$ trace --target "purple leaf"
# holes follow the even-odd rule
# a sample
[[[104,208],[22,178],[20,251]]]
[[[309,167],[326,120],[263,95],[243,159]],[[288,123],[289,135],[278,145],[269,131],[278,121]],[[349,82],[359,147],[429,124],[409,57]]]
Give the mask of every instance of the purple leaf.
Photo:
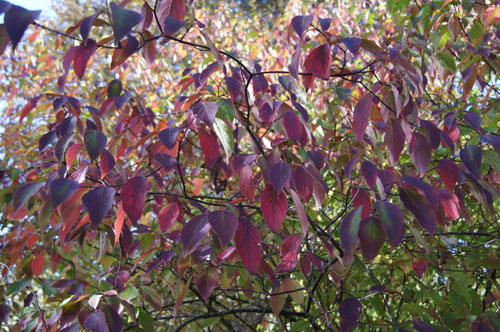
[[[101,159],[101,173],[103,178],[113,169],[116,163],[114,158],[112,154],[107,150],[103,149],[100,155]]]
[[[105,147],[107,142],[107,138],[102,132],[94,130],[87,130],[84,135],[84,143],[91,160],[95,160],[101,153]]]
[[[359,158],[357,155],[356,157],[355,157],[347,162],[344,169],[344,173],[346,178],[349,179],[351,178],[352,170],[352,169],[357,162]]]
[[[500,136],[495,135],[491,134],[487,134],[489,135],[482,135],[480,136],[481,140],[489,144],[494,147],[495,150],[500,153]]]
[[[309,173],[301,164],[293,171],[293,178],[295,186],[299,195],[305,202],[309,201],[313,194],[314,184],[315,179]]]
[[[325,163],[323,154],[319,151],[313,150],[307,152],[308,157],[311,159],[315,166],[318,170],[324,167]]]
[[[307,122],[309,119],[309,115],[307,111],[302,105],[295,101],[292,101],[292,104],[295,108],[300,114],[304,120],[305,121]]]
[[[6,321],[11,310],[10,306],[4,303],[0,304],[0,324],[5,322]]]
[[[120,194],[122,201],[123,208],[126,213],[131,220],[134,223],[141,218],[145,205],[146,199],[146,195],[150,188],[150,186],[147,180],[144,176],[138,176],[128,180],[122,188]]]
[[[420,122],[422,126],[426,129],[427,133],[428,139],[433,149],[437,149],[438,148],[440,144],[441,136],[439,128],[433,123],[429,121],[421,120],[420,118]]]
[[[192,219],[186,224],[182,230],[180,235],[180,239],[183,245],[184,251],[184,258],[193,252],[194,252],[200,242],[203,238],[208,232],[210,228],[206,214],[202,214],[197,216]]]
[[[277,192],[281,192],[290,179],[292,170],[289,164],[283,161],[280,161],[272,166],[269,170],[269,177],[271,184]]]
[[[257,156],[256,154],[237,154],[239,155],[235,156],[232,162],[234,173],[239,173],[246,165],[250,165],[252,163],[256,160]]]
[[[14,210],[16,213],[26,201],[31,197],[38,192],[38,191],[44,184],[44,182],[34,182],[26,184],[25,184],[18,188],[14,194],[13,198],[13,202]]]
[[[208,215],[208,220],[218,237],[222,248],[223,247],[230,243],[235,233],[238,226],[238,219],[236,215],[232,212],[228,210],[220,210],[212,212]]]
[[[95,52],[97,49],[97,43],[92,39],[88,39],[87,43],[82,41],[82,42],[79,46],[75,48],[75,52],[73,61],[74,65],[74,71],[77,77],[81,78],[84,76],[87,64],[90,58]]]
[[[241,82],[234,78],[227,75],[224,79],[230,95],[231,99],[231,101],[234,101],[240,94],[240,88],[242,84]]]
[[[372,163],[369,161],[364,161],[361,166],[361,171],[366,182],[368,186],[368,187],[372,188],[375,186],[378,175],[378,171],[376,166]]]
[[[158,220],[160,228],[161,231],[164,232],[168,231],[172,226],[175,221],[178,217],[180,213],[180,210],[178,205],[176,202],[172,202],[162,209],[160,211],[158,215]]]
[[[96,311],[88,316],[87,317],[84,322],[84,328],[93,332],[110,332],[108,325],[106,321],[106,318],[103,312],[99,310]]]
[[[418,170],[420,175],[423,176],[429,167],[431,156],[432,147],[429,144],[426,139],[422,134],[418,133],[414,133],[414,134],[409,146],[411,159]]]
[[[219,276],[217,270],[213,268],[207,268],[204,272],[199,275],[196,281],[197,287],[201,295],[206,302],[215,287],[219,282]]]
[[[68,179],[63,178],[59,178],[51,182],[50,187],[50,191],[52,202],[52,206],[55,210],[57,206],[62,203],[68,199],[78,190],[79,186],[78,182]]]
[[[296,141],[300,139],[301,136],[303,135],[304,131],[303,125],[299,118],[296,116],[294,112],[290,111],[286,111],[283,116],[283,122],[284,128],[288,137],[292,140]]]
[[[57,158],[59,163],[62,161],[67,148],[71,140],[72,140],[76,134],[72,133],[67,135],[60,138],[56,144],[55,148],[55,152],[56,158]]]
[[[172,170],[175,166],[176,162],[174,158],[166,154],[162,153],[159,153],[155,154],[154,158],[167,172]]]
[[[362,253],[365,260],[370,261],[374,259],[378,254],[385,240],[385,236],[381,221],[377,218],[373,217],[367,217],[369,218],[362,219],[359,225],[358,237],[360,241]]]
[[[311,23],[314,17],[313,15],[310,15],[306,16],[296,16],[292,19],[291,24],[292,27],[295,31],[301,40],[302,38],[304,33],[307,29]]]
[[[332,19],[330,18],[318,18],[318,19],[321,29],[323,32],[328,30],[330,26]]]
[[[239,220],[238,227],[236,231],[235,238],[236,247],[245,268],[250,274],[254,274],[256,272],[260,262],[262,254],[262,250],[260,246],[261,240],[260,235],[256,227],[252,224],[248,218],[244,217]]]
[[[127,10],[121,7],[113,2],[110,2],[111,15],[112,21],[112,26],[114,37],[115,43],[118,45],[121,39],[136,25],[140,23],[142,18],[141,14],[131,10]]]
[[[316,77],[325,80],[329,80],[330,76],[330,70],[332,58],[331,50],[329,45],[330,44],[326,43],[315,48],[309,53],[304,62],[304,66],[306,70],[311,73]]]
[[[362,142],[365,134],[366,129],[369,123],[372,106],[372,97],[370,93],[367,93],[359,100],[355,107],[353,115],[353,125],[352,123],[354,133],[357,139]]]
[[[396,119],[390,118],[387,122],[384,129],[385,132],[384,141],[385,142],[390,155],[389,158],[392,165],[396,165],[399,161],[399,157],[404,148],[405,136],[404,132],[400,124]]]
[[[185,21],[181,21],[176,19],[176,18],[169,16],[167,16],[163,24],[163,30],[164,34],[169,35],[174,35],[185,23]]]
[[[431,206],[427,203],[426,199],[415,191],[407,189],[401,189],[400,196],[401,200],[405,206],[416,218],[419,224],[427,231],[433,236],[436,230],[437,221],[437,217],[434,211]]]
[[[283,191],[277,192],[273,187],[268,185],[262,194],[260,204],[264,220],[272,232],[279,229],[287,213],[288,207],[288,203],[286,195]]]
[[[437,332],[431,325],[419,319],[414,319],[413,321],[413,325],[417,332]]]
[[[93,24],[94,20],[98,17],[99,13],[96,13],[96,14],[89,16],[83,19],[80,25],[80,34],[84,42],[87,42],[90,30]]]
[[[177,139],[180,129],[181,128],[171,127],[160,131],[158,135],[161,142],[169,149],[173,149],[177,143]]]
[[[218,109],[218,103],[214,102],[199,102],[192,106],[193,113],[202,121],[211,126],[214,124],[215,117]]]
[[[471,112],[466,112],[464,116],[464,120],[474,129],[478,132],[482,132],[481,124],[482,120],[481,116],[475,112],[469,111]]]
[[[423,192],[427,200],[435,210],[437,210],[439,205],[439,199],[435,190],[430,184],[423,181],[415,177],[403,177],[402,180],[408,184],[416,188],[417,188]]]
[[[342,246],[345,248],[344,254],[350,257],[357,244],[359,239],[358,236],[359,226],[361,219],[362,206],[361,205],[344,216],[340,226],[340,238]]]
[[[362,306],[361,302],[355,298],[344,299],[339,305],[340,321],[340,331],[343,332],[349,331],[355,328],[358,322],[359,317]]]
[[[76,125],[77,120],[76,117],[72,116],[68,116],[70,117],[66,117],[62,122],[60,126],[60,132],[61,136],[64,136],[68,134],[72,133]]]
[[[463,163],[474,177],[474,178],[479,179],[481,175],[480,173],[481,169],[482,154],[482,150],[476,145],[469,145],[464,148],[459,152],[460,158]]]
[[[56,131],[52,130],[40,137],[39,142],[39,153],[42,153],[48,146],[50,144],[56,140],[57,138],[57,136]]]
[[[21,39],[27,27],[37,19],[41,12],[41,10],[33,11],[28,10],[22,7],[10,4],[9,8],[6,10],[4,20],[6,30],[9,37],[12,42],[14,49]]]
[[[84,195],[83,194],[82,201],[83,203],[89,213],[92,224],[94,228],[96,228],[114,204],[115,196],[115,190],[109,187],[100,187],[90,191]]]
[[[382,201],[377,201],[375,204],[376,211],[388,240],[392,247],[397,247],[402,241],[404,237],[404,227],[403,216],[400,208],[388,202]]]
[[[103,311],[105,315],[108,324],[109,330],[111,332],[121,332],[123,328],[123,323],[121,318],[117,311],[111,306],[110,305],[106,305],[101,308]]]
[[[347,38],[342,38],[342,41],[347,48],[356,56],[357,56],[360,48],[361,43],[361,39],[354,37],[345,37]]]

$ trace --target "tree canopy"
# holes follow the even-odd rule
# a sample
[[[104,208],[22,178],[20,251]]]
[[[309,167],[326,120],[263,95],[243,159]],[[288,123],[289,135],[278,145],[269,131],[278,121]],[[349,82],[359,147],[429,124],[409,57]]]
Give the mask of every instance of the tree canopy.
[[[500,86],[500,5],[483,1],[374,0],[370,1],[258,1],[134,0],[89,2],[65,1],[58,3],[50,17],[0,0],[4,21],[0,26],[0,219],[0,330],[5,331],[352,331],[500,331],[500,135]]]

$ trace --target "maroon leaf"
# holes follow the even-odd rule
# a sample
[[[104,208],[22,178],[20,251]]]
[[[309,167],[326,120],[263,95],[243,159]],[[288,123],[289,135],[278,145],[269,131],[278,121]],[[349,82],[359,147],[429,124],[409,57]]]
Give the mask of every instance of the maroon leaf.
[[[269,171],[269,177],[271,184],[277,192],[281,192],[290,179],[292,170],[289,164],[283,161],[280,161],[272,166]]]
[[[480,115],[478,113],[470,111],[471,112],[466,112],[464,116],[464,120],[469,124],[470,124],[472,128],[481,133],[482,131],[481,125],[482,119]]]
[[[350,257],[359,239],[358,237],[359,225],[361,221],[361,217],[362,207],[358,207],[353,210],[344,216],[340,226],[340,237],[341,243],[345,249],[344,254]]]
[[[256,200],[255,199],[254,189],[253,178],[253,174],[251,169],[249,166],[245,166],[240,172],[238,181],[241,192],[245,197],[252,201]]]
[[[124,36],[128,34],[133,27],[141,22],[142,18],[141,14],[131,10],[127,10],[117,5],[113,2],[110,2],[111,15],[113,32],[115,43],[118,45],[120,41]]]
[[[340,331],[343,332],[349,331],[355,328],[358,322],[360,311],[362,305],[358,299],[354,298],[343,299],[339,306],[340,320]]]
[[[361,166],[361,171],[366,182],[368,186],[368,187],[372,188],[375,186],[378,175],[378,171],[376,166],[372,163],[369,161],[364,161]]]
[[[111,64],[110,69],[112,70],[117,67],[123,63],[133,54],[137,51],[139,45],[139,41],[130,34],[128,34],[126,40],[121,42],[122,48],[116,48],[113,52]],[[115,98],[115,100],[115,106],[117,103]],[[118,99],[118,96],[114,97]]]
[[[221,210],[212,212],[208,216],[208,220],[218,237],[222,248],[229,244],[235,233],[238,226],[238,219],[236,215],[232,212],[228,210]]]
[[[446,215],[452,219],[458,219],[460,216],[460,207],[458,197],[454,194],[450,193],[447,189],[440,189],[438,192],[439,199],[444,209]]]
[[[39,153],[42,153],[49,145],[50,144],[57,140],[57,135],[55,130],[52,130],[40,137],[39,142]]]
[[[14,211],[17,212],[26,201],[31,197],[38,192],[38,191],[44,184],[44,182],[31,182],[33,183],[28,183],[23,185],[17,189],[15,193],[14,192],[13,201]]]
[[[4,18],[5,27],[8,35],[15,49],[24,34],[24,33],[28,26],[32,23],[40,16],[41,10],[33,11],[28,10],[22,7],[11,4],[7,10],[6,10]]]
[[[95,52],[97,50],[97,46],[96,42],[92,39],[88,39],[87,43],[82,41],[82,42],[79,46],[75,48],[74,61],[74,69],[75,73],[78,78],[82,78],[84,76],[87,64],[90,58]]]
[[[51,182],[50,187],[50,191],[52,202],[52,206],[54,210],[59,204],[60,204],[68,199],[78,190],[79,186],[78,182],[68,179],[63,178],[59,178]]]
[[[400,208],[388,202],[382,201],[377,201],[375,204],[377,214],[381,221],[382,226],[389,242],[393,247],[397,247],[402,241],[404,237],[404,227],[403,216]]]
[[[261,240],[260,235],[256,227],[252,224],[248,218],[244,217],[239,220],[238,227],[236,231],[235,238],[236,247],[241,258],[243,264],[245,268],[249,273],[254,274],[257,270],[258,267],[261,260],[262,250],[260,246]]]
[[[196,281],[196,284],[199,291],[204,300],[207,301],[210,295],[215,287],[219,282],[219,276],[217,270],[213,268],[207,268],[204,272],[199,275]]]
[[[297,141],[303,135],[304,131],[303,125],[299,118],[295,115],[295,113],[290,111],[286,111],[283,116],[283,123],[286,134],[291,140]]]
[[[235,156],[232,163],[234,172],[238,173],[245,167],[243,166],[249,165],[255,161],[258,155],[254,154],[237,154],[239,155]]]
[[[91,158],[91,160],[95,160],[101,153],[104,149],[106,145],[107,141],[107,137],[103,133],[96,130],[87,130],[84,135],[84,142],[88,153]]]
[[[106,305],[101,308],[103,311],[105,315],[108,324],[109,330],[111,332],[121,332],[123,328],[123,325],[122,320],[120,316],[116,310],[110,305]]]
[[[411,158],[414,164],[419,171],[419,175],[423,176],[427,170],[429,166],[431,157],[431,153],[432,149],[427,140],[422,134],[418,133],[414,133],[413,137],[409,145],[410,152]]]
[[[283,191],[277,192],[273,187],[268,185],[262,194],[260,204],[264,219],[269,228],[273,231],[277,230],[281,225],[286,215],[288,207],[288,203],[286,195]]]
[[[161,210],[160,211],[158,216],[158,220],[160,228],[161,231],[164,232],[168,231],[172,226],[175,221],[178,217],[180,213],[180,210],[178,205],[176,202],[172,202],[166,206]]]
[[[297,254],[291,253],[285,256],[284,256],[282,260],[278,265],[275,270],[277,272],[291,271],[294,270],[297,264],[298,260]]]
[[[361,43],[361,39],[354,37],[345,37],[347,38],[342,38],[342,41],[349,51],[350,51],[356,56],[357,56],[360,48]]]
[[[202,121],[211,126],[213,125],[218,108],[218,103],[214,102],[200,102],[193,105],[192,109],[194,114]]]
[[[182,230],[180,235],[180,239],[183,245],[184,251],[184,258],[194,252],[200,242],[203,238],[208,232],[210,228],[206,214],[202,214],[197,216],[192,219],[186,224]]]
[[[445,185],[448,189],[448,190],[453,191],[454,188],[457,182],[459,174],[458,168],[454,162],[448,159],[443,159],[438,162],[438,170],[441,177],[442,178]]]
[[[369,122],[372,106],[372,97],[370,93],[366,93],[358,102],[354,110],[353,117],[353,130],[355,135],[358,140],[362,142],[365,134],[365,132]]]
[[[302,199],[306,202],[308,202],[312,196],[314,187],[314,183],[315,179],[309,173],[301,164],[293,171],[293,177],[294,183],[298,193]]]
[[[385,240],[385,236],[381,221],[377,218],[373,217],[367,217],[369,218],[362,219],[359,225],[359,229],[358,234],[361,246],[362,253],[365,260],[370,261],[374,259],[378,254]]]
[[[101,168],[102,178],[103,178],[114,168],[115,164],[115,160],[113,156],[107,149],[103,149],[100,155],[101,159]]]
[[[101,310],[97,310],[97,311],[88,316],[85,320],[83,326],[84,324],[85,329],[89,330],[93,332],[110,332],[108,325],[106,321],[106,318],[104,314]]]
[[[94,228],[96,228],[114,204],[115,196],[115,190],[109,187],[99,187],[88,192],[82,197],[82,201],[88,212]]]
[[[358,207],[362,206],[362,209],[361,218],[367,218],[371,213],[371,201],[370,196],[364,189],[358,188],[353,188],[352,193],[352,197],[354,197],[354,199],[353,203],[354,207]]]
[[[205,164],[207,168],[212,168],[218,160],[220,155],[217,140],[214,135],[199,127],[198,132],[200,144],[204,153]]]
[[[162,0],[158,6],[158,16],[160,22],[164,22],[168,16],[172,17],[180,21],[184,21],[186,11],[185,4],[184,0]]]
[[[170,127],[159,132],[158,135],[161,142],[169,149],[173,149],[177,143],[177,139],[180,129],[181,128]]]
[[[315,48],[309,53],[304,62],[304,66],[307,71],[312,73],[316,77],[327,81],[330,77],[330,71],[332,56],[329,44],[326,43]]]
[[[481,175],[480,173],[481,169],[482,154],[482,150],[476,145],[468,145],[459,152],[460,158],[463,163],[474,177],[474,178],[479,179]]]
[[[281,247],[281,257],[284,257],[292,253],[296,255],[297,255],[300,248],[301,242],[301,238],[300,234],[294,234],[287,236],[283,241]]]
[[[433,149],[437,149],[439,147],[441,139],[441,136],[439,128],[433,123],[431,121],[427,121],[423,120],[420,119],[421,126],[425,128],[427,132],[428,140],[430,144]]]
[[[137,176],[127,181],[121,190],[120,194],[122,201],[124,211],[125,211],[130,219],[134,223],[141,218],[145,206],[146,194],[150,188],[149,184],[144,176]]]
[[[176,162],[174,158],[166,154],[162,153],[159,153],[155,154],[154,158],[167,172],[172,170],[175,166]]]
[[[405,136],[404,132],[400,124],[396,119],[390,118],[387,122],[384,129],[385,132],[384,141],[385,142],[390,155],[389,158],[392,165],[396,165],[399,161],[399,157],[404,148]]]
[[[280,283],[276,277],[276,276],[273,270],[269,264],[263,259],[261,259],[260,266],[269,277],[271,282],[274,287],[278,287],[280,284]]]
[[[291,24],[292,27],[298,35],[301,40],[302,38],[304,33],[307,29],[311,23],[314,17],[313,15],[309,15],[307,16],[296,16],[292,19]]]
[[[317,267],[320,272],[324,272],[324,264],[322,260],[315,254],[310,251],[307,251],[307,255],[311,262]]]
[[[428,261],[423,258],[419,258],[421,259],[415,259],[412,264],[413,271],[416,273],[419,279],[425,274],[428,268]]]
[[[415,191],[407,189],[401,189],[400,196],[401,200],[407,209],[414,215],[421,226],[433,236],[436,230],[437,221],[437,217],[432,207],[428,204],[426,199]]]

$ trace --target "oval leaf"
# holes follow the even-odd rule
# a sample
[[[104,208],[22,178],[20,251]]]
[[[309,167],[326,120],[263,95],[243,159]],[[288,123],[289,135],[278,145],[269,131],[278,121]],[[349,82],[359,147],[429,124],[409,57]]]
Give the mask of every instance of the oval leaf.
[[[345,249],[345,255],[350,257],[359,239],[358,236],[359,226],[361,219],[362,206],[360,206],[348,213],[343,219],[340,226],[340,237],[341,243]]]
[[[354,134],[359,141],[363,141],[364,135],[369,122],[372,106],[372,97],[370,93],[367,93],[359,100],[355,107],[353,115],[353,130]]]
[[[404,227],[403,216],[400,208],[388,202],[382,201],[377,201],[375,204],[377,214],[381,221],[382,226],[389,242],[393,247],[397,247],[402,241],[404,237]]]
[[[14,210],[16,213],[26,201],[31,197],[38,192],[38,191],[44,184],[44,182],[34,182],[26,184],[25,184],[18,188],[14,194],[13,198],[13,202]]]
[[[60,204],[68,199],[78,190],[79,186],[78,182],[68,179],[63,178],[59,178],[51,182],[50,187],[50,191],[52,202],[53,210]]]
[[[474,177],[474,178],[479,179],[481,175],[480,172],[481,168],[482,156],[482,150],[476,145],[469,145],[462,149],[459,154],[460,158],[463,163]]]
[[[112,26],[114,37],[115,43],[118,45],[121,39],[136,25],[140,23],[142,18],[141,14],[131,10],[127,10],[112,2],[111,1],[110,5],[112,21]]]
[[[262,194],[260,204],[264,219],[269,228],[273,231],[277,230],[281,225],[286,215],[288,208],[288,203],[287,198],[283,191],[277,192],[273,187],[268,185]]]
[[[251,223],[249,219],[245,217],[246,218],[240,218],[239,222],[238,227],[235,234],[235,239],[236,247],[241,258],[243,264],[245,268],[249,273],[254,274],[257,270],[258,267],[261,260],[262,250],[260,246],[261,240],[260,235],[256,227]]]
[[[92,224],[94,228],[96,228],[114,204],[115,196],[115,190],[111,188],[107,187],[101,187],[94,189],[83,195],[82,200],[83,203],[89,213]]]
[[[106,145],[107,141],[107,137],[101,132],[96,130],[87,130],[84,135],[84,143],[91,160],[95,160],[101,153],[104,149]]]
[[[384,230],[381,223],[379,219],[374,217],[369,217],[362,220],[359,225],[359,229],[358,234],[361,245],[362,254],[366,261],[370,261],[374,259],[378,254],[385,240]]]
[[[269,171],[269,177],[271,184],[277,192],[281,192],[290,179],[292,170],[289,164],[283,161],[280,161],[272,166]]]
[[[222,248],[229,244],[235,233],[238,226],[238,219],[236,215],[232,212],[227,210],[221,210],[212,212],[208,216],[208,220],[218,237]]]
[[[143,211],[145,206],[146,194],[150,188],[149,184],[144,176],[137,176],[127,181],[121,190],[120,195],[122,200],[123,208],[132,222],[136,223],[135,222],[141,218]]]
[[[194,252],[200,242],[203,238],[208,232],[210,228],[206,215],[198,215],[192,219],[186,224],[182,230],[180,235],[180,239],[183,245],[184,251],[184,257],[185,257]]]

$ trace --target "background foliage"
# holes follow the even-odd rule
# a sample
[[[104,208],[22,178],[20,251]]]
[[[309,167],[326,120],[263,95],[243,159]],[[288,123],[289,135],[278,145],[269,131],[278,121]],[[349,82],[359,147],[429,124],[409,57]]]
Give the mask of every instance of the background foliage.
[[[0,1],[5,23],[0,26],[0,104],[2,108],[0,156],[0,270],[0,329],[16,331],[192,331],[196,330],[361,331],[500,331],[499,183],[500,158],[498,69],[500,7],[479,1],[369,1],[363,2],[126,0],[121,3],[60,1],[51,18],[39,19],[40,14]]]

